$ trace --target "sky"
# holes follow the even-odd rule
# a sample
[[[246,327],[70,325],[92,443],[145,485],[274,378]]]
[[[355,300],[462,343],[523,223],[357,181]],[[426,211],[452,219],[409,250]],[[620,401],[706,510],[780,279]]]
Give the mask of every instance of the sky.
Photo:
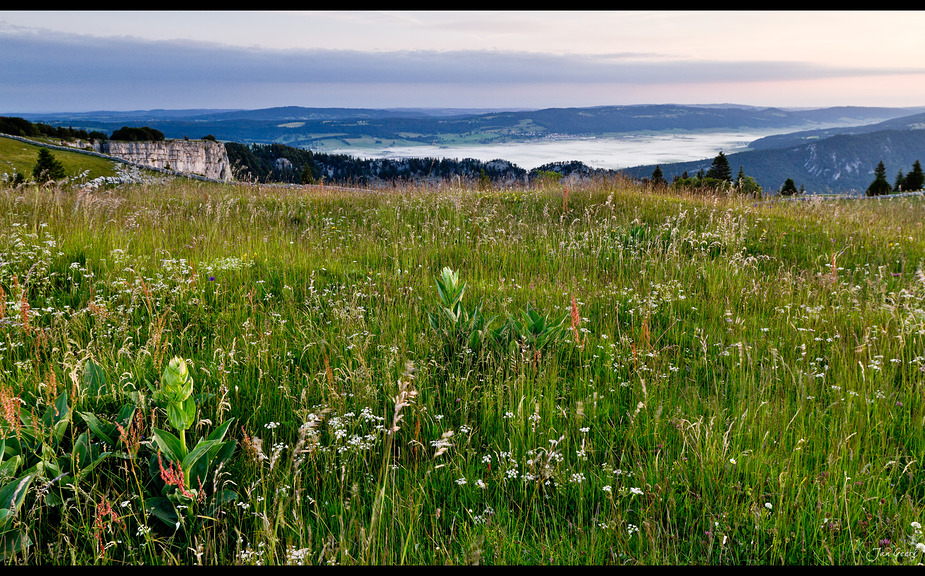
[[[925,106],[925,12],[651,11],[438,11],[434,12],[310,11],[154,11],[0,11],[0,114],[161,109],[255,109],[279,106],[393,108],[534,108],[676,103],[681,104],[729,103],[781,107],[874,106]]]

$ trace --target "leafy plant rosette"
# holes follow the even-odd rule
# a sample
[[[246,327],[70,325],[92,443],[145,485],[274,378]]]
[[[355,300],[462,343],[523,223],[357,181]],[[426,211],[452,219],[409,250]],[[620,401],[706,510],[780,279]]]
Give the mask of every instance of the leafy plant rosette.
[[[175,357],[169,362],[162,375],[159,389],[148,383],[155,402],[166,410],[168,422],[176,432],[154,428],[152,432],[156,450],[149,463],[151,474],[162,481],[165,496],[146,499],[146,506],[148,511],[169,525],[179,528],[186,518],[192,519],[200,506],[206,506],[205,515],[212,516],[222,504],[237,498],[237,494],[230,490],[221,490],[207,496],[208,473],[213,472],[232,457],[236,442],[224,439],[233,419],[224,422],[206,437],[198,439],[193,445],[192,449],[188,449],[186,433],[196,421],[197,411],[196,399],[193,395],[194,381],[183,358]]]
[[[69,405],[67,392],[63,392],[37,417],[31,410],[17,408],[21,400],[4,391],[0,391],[8,410],[0,419],[0,560],[25,549],[32,544],[26,532],[14,526],[15,518],[35,480],[43,482],[43,504],[52,507],[60,505],[68,493],[111,454],[99,451],[86,432],[73,441],[66,433],[71,423],[73,412]]]
[[[451,357],[461,350],[467,348],[475,352],[481,350],[483,344],[491,335],[490,326],[494,318],[485,318],[481,312],[481,303],[470,309],[464,306],[462,300],[466,290],[466,284],[459,281],[459,274],[448,267],[443,267],[440,277],[436,278],[437,292],[440,300],[439,313],[428,312],[428,317],[430,325],[444,343],[447,352]]]

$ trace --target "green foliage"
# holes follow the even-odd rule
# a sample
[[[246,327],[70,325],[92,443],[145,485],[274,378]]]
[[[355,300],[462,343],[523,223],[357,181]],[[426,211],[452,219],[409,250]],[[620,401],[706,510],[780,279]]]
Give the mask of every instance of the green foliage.
[[[657,164],[652,173],[650,180],[652,186],[657,187],[662,187],[667,185],[667,182],[659,166]]]
[[[725,155],[724,152],[720,151],[713,161],[705,176],[707,178],[725,181],[732,181],[732,176],[731,169],[728,160]]]
[[[437,313],[428,312],[428,317],[431,328],[437,333],[444,344],[444,353],[448,359],[455,360],[458,355],[464,355],[467,351],[476,353],[480,352],[484,343],[491,336],[488,328],[492,321],[490,318],[486,319],[481,312],[481,303],[470,309],[464,306],[463,299],[467,284],[459,282],[459,274],[448,267],[443,267],[440,277],[436,278],[437,291],[439,299],[439,309]]]
[[[900,169],[892,190],[896,192],[921,190],[925,184],[925,174],[918,159],[913,164],[912,171],[904,176]]]
[[[46,148],[40,148],[37,161],[33,169],[32,174],[34,179],[39,182],[46,182],[52,180],[58,180],[62,179],[66,176],[65,169],[62,163],[56,159],[50,151]]]
[[[916,564],[925,499],[919,455],[925,452],[921,390],[925,284],[925,203],[921,197],[890,197],[888,201],[757,202],[735,195],[676,194],[610,181],[570,189],[568,214],[560,216],[561,190],[480,191],[472,187],[405,187],[392,194],[202,183],[124,186],[95,199],[38,186],[0,187],[0,425],[4,431],[0,508],[13,545],[4,565],[429,564],[788,564]],[[195,423],[181,432],[171,423],[168,401],[182,405],[195,398]],[[54,435],[65,389],[71,418],[59,443]],[[28,451],[9,444],[10,421],[20,424]],[[467,353],[474,326],[483,349]],[[460,328],[452,355],[446,346],[454,325]],[[221,460],[235,438],[242,449]],[[572,326],[564,314],[573,293]]]
[[[301,175],[300,182],[302,184],[316,184],[317,180],[311,165],[306,163],[303,168]]]
[[[535,174],[535,178],[539,185],[554,185],[559,184],[563,177],[563,174],[559,172],[551,170],[544,170],[538,169]]]
[[[164,134],[159,130],[148,127],[134,127],[125,126],[114,131],[109,138],[110,140],[125,141],[161,141],[165,139]]]
[[[482,169],[479,176],[479,190],[486,190],[491,186],[491,181],[487,173]]]
[[[799,192],[794,182],[791,178],[787,178],[783,184],[779,192],[783,196],[790,196],[798,194]]]
[[[489,355],[499,355],[518,350],[530,353],[541,352],[549,346],[563,343],[567,314],[553,320],[546,314],[541,313],[528,304],[524,310],[508,319],[497,328],[493,327],[494,317],[486,318],[482,313],[482,302],[470,309],[462,305],[466,287],[465,283],[460,283],[458,273],[445,266],[436,281],[439,300],[439,313],[428,312],[429,323],[444,345],[442,353],[445,360],[454,361],[473,353],[478,359]]]
[[[726,195],[734,190],[730,182],[724,180],[702,176],[696,176],[685,178],[676,178],[671,185],[677,190],[682,190],[690,192]]]
[[[4,560],[13,554],[26,550],[33,543],[24,529],[17,529],[13,527],[14,520],[25,499],[28,489],[36,476],[32,474],[26,474],[9,482],[5,485],[0,481],[0,560]],[[0,440],[0,463],[2,460],[3,440]]]
[[[196,504],[204,494],[200,494],[209,472],[228,460],[234,452],[234,441],[223,441],[232,420],[224,422],[205,438],[199,439],[191,449],[187,449],[186,432],[195,422],[197,415],[196,403],[193,394],[193,380],[183,359],[175,356],[164,369],[159,389],[149,383],[154,402],[166,408],[169,423],[177,433],[155,428],[152,433],[158,452],[150,458],[152,476],[157,469],[165,483],[164,489],[167,493],[167,499],[153,498],[148,500],[149,509],[170,525],[179,519],[180,515],[170,514],[167,500],[184,508],[188,518],[193,518]],[[163,452],[166,462],[160,456]]]
[[[892,189],[886,178],[886,172],[885,167],[882,161],[880,161],[875,169],[875,179],[868,187],[866,191],[866,196],[876,196],[888,194],[892,191]]]

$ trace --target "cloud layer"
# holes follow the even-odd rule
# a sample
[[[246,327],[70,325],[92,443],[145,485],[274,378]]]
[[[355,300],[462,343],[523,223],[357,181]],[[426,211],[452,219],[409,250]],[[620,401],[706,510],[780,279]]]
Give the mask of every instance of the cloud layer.
[[[664,59],[650,54],[556,54],[491,50],[409,50],[375,51],[308,49],[260,49],[190,41],[155,41],[129,37],[97,37],[47,32],[40,34],[8,27],[0,30],[0,112],[73,111],[100,109],[227,107],[256,108],[283,105],[322,106],[542,106],[591,105],[582,101],[611,94],[611,100],[596,104],[618,104],[621,95],[664,93],[663,101],[683,102],[686,93],[677,87],[687,86],[691,97],[704,93],[690,87],[698,85],[742,85],[752,83],[811,82],[829,79],[893,75],[921,77],[925,68],[900,70],[826,66],[804,62]]]

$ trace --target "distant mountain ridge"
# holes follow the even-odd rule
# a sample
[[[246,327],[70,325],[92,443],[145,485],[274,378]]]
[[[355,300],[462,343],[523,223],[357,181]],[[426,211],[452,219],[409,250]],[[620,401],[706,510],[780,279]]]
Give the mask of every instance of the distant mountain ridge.
[[[791,178],[798,187],[803,186],[811,193],[861,193],[871,184],[878,161],[883,161],[890,184],[898,171],[909,172],[916,160],[925,161],[925,129],[887,129],[857,134],[838,134],[786,148],[764,148],[729,154],[727,158],[734,173],[741,167],[746,174],[755,178],[766,192],[778,191],[786,179]],[[692,177],[700,170],[707,171],[713,159],[658,165],[667,180],[686,173]],[[630,177],[643,178],[651,175],[656,165],[647,165],[620,170]]]
[[[168,111],[115,112],[42,114],[18,114],[29,120],[80,127],[89,130],[114,130],[129,122],[139,122],[161,131],[169,138],[198,138],[208,133],[221,140],[249,143],[280,143],[307,148],[331,138],[348,139],[366,138],[400,140],[412,143],[433,144],[447,138],[469,135],[481,141],[526,140],[555,135],[588,136],[640,132],[792,128],[796,130],[869,124],[925,111],[921,108],[836,107],[804,110],[734,106],[702,106],[661,104],[480,112],[466,110],[311,108],[292,106],[253,110],[179,111],[172,117]]]
[[[387,141],[409,144],[439,144],[456,138],[474,144],[507,141],[524,141],[558,135],[563,137],[598,136],[646,132],[695,132],[749,129],[795,130],[789,133],[766,137],[751,143],[748,150],[727,155],[734,172],[740,167],[767,191],[777,190],[787,177],[812,192],[847,192],[867,189],[878,161],[883,161],[890,179],[900,170],[907,172],[914,161],[925,159],[925,108],[834,107],[813,109],[790,109],[727,105],[680,105],[666,104],[525,110],[307,108],[292,106],[254,110],[163,110],[19,115],[31,120],[110,132],[124,125],[148,126],[164,133],[167,138],[200,138],[207,134],[223,141],[246,144],[282,144],[296,148],[315,149],[320,143],[366,141],[367,145]],[[708,168],[712,157],[697,161],[659,165],[666,179]],[[627,175],[643,178],[652,174],[654,164],[620,170]],[[589,173],[608,173],[603,170],[585,170]],[[573,166],[564,157],[561,166]]]

